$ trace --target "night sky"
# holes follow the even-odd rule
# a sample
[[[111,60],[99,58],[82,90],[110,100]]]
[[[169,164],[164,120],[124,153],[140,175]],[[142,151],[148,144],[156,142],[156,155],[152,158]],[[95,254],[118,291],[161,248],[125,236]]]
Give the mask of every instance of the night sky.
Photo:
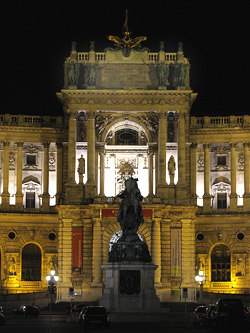
[[[81,0],[61,1],[51,0],[40,2],[36,1],[18,2],[6,2],[2,12],[1,27],[3,60],[1,62],[2,69],[1,114],[24,114],[63,115],[62,108],[55,94],[63,88],[63,64],[65,57],[69,57],[72,41],[77,42],[77,51],[82,52],[89,51],[89,41],[95,40],[95,50],[101,52],[106,47],[112,47],[113,43],[106,38],[109,34],[122,37],[122,31],[125,19],[125,9],[129,11],[128,26],[133,38],[140,36],[147,36],[147,40],[141,45],[149,48],[152,52],[159,52],[159,41],[165,41],[165,52],[177,52],[179,42],[183,43],[185,57],[190,58],[191,66],[191,87],[194,92],[198,93],[198,97],[191,110],[191,115],[235,115],[250,114],[249,99],[249,35],[250,31],[248,2],[243,0],[235,2],[219,0],[215,1],[166,1],[91,1]]]

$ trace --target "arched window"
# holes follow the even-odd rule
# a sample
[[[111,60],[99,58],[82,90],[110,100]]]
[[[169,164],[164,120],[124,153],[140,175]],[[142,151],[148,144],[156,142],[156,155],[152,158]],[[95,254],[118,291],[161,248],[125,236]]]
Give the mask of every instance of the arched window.
[[[35,244],[28,244],[23,248],[22,253],[22,281],[41,281],[41,252],[39,247]]]
[[[134,130],[127,128],[123,128],[125,129],[119,130],[115,133],[115,144],[118,145],[137,145],[138,143],[138,132]]]
[[[226,281],[230,281],[231,279],[231,256],[229,248],[225,245],[224,244],[220,244],[216,246],[212,249],[211,256],[211,281],[222,281],[220,282]]]

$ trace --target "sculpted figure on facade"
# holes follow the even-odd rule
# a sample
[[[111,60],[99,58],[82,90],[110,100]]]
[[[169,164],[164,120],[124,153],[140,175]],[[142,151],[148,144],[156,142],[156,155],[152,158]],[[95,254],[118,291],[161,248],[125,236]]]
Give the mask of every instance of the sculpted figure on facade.
[[[87,78],[88,82],[88,86],[96,86],[96,71],[97,63],[93,64],[90,64],[86,69]]]
[[[175,70],[175,74],[177,79],[177,86],[185,86],[185,80],[188,68],[188,65],[183,63],[181,63],[177,65]]]
[[[158,80],[159,86],[165,86],[166,84],[166,79],[168,79],[169,73],[169,65],[164,64],[166,63],[161,63],[156,66]]]
[[[7,260],[7,275],[16,275],[16,264],[15,259],[14,257],[10,255]]]
[[[66,64],[66,74],[68,78],[69,87],[70,86],[77,86],[78,82],[78,80],[80,72],[80,64],[77,63],[73,61],[72,61]]]
[[[170,178],[170,184],[172,185],[174,182],[174,178],[175,174],[176,166],[175,160],[173,155],[171,155],[168,162],[168,170]]]
[[[83,182],[83,176],[85,173],[85,158],[84,160],[83,155],[81,155],[81,156],[78,160],[78,166],[77,171],[79,175],[79,183],[82,184]]]

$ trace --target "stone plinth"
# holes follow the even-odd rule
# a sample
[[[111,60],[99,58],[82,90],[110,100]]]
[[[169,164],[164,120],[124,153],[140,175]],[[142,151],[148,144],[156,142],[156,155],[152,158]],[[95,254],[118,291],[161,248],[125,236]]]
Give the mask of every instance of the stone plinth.
[[[105,306],[109,311],[116,312],[132,312],[130,311],[142,312],[147,310],[160,309],[160,301],[156,294],[156,291],[154,287],[154,271],[159,267],[151,263],[133,262],[110,262],[102,266],[102,269],[106,271],[105,282],[105,287],[103,295],[100,300],[100,305]]]

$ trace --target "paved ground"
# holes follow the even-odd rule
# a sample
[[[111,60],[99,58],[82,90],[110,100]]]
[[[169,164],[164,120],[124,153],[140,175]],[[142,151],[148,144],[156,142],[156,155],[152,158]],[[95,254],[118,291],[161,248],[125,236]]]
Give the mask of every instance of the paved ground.
[[[153,332],[162,333],[160,332],[169,333],[181,333],[190,332],[199,333],[203,332],[208,333],[216,333],[221,331],[213,329],[208,329],[204,327],[195,326],[191,323],[178,323],[156,322],[151,323],[149,322],[139,322],[141,323],[133,322],[132,323],[126,322],[112,322],[110,329],[96,328],[91,328],[84,330],[76,323],[72,323],[66,322],[67,316],[57,314],[52,316],[51,329],[51,333],[64,333],[68,332],[81,333],[86,331],[92,333],[100,332],[105,333],[105,332],[114,333],[149,333]],[[9,315],[6,315],[6,322],[5,326],[0,326],[0,333],[50,333],[50,318],[48,314],[42,314],[37,318],[27,317],[29,318],[17,317],[13,317]],[[227,328],[223,332],[240,332],[240,330],[233,327],[231,331]],[[249,328],[242,331],[249,332]]]

